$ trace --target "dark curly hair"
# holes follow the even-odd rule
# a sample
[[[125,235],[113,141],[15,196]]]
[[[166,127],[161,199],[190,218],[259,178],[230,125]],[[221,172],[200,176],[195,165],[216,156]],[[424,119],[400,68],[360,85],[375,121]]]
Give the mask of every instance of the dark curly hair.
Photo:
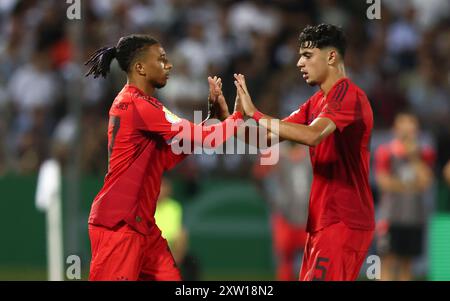
[[[344,57],[346,48],[346,39],[343,30],[339,27],[329,24],[318,24],[320,25],[313,26],[309,25],[304,28],[299,37],[300,47],[303,48],[317,48],[321,49],[325,47],[332,47],[336,48],[341,56]]]

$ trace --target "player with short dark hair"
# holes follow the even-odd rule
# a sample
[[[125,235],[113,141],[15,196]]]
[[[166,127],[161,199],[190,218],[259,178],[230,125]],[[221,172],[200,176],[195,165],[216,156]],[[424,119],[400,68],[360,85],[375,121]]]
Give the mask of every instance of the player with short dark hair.
[[[177,139],[179,143],[190,143],[210,148],[218,146],[233,135],[238,122],[242,117],[239,106],[235,106],[235,112],[230,116],[221,91],[221,78],[208,78],[210,89],[210,106],[215,108],[223,122],[210,126],[196,125],[171,113],[162,103],[153,96],[155,90],[165,86],[172,66],[162,46],[154,38],[144,35],[131,35],[121,38],[116,46],[99,49],[87,62],[91,67],[87,74],[95,77],[107,75],[113,58],[117,60],[121,69],[127,73],[127,83],[116,97],[109,111],[108,142],[108,170],[103,187],[94,199],[89,218],[89,234],[91,242],[92,252],[89,280],[181,280],[180,272],[176,265],[167,243],[156,225],[154,215],[161,184],[163,172],[173,167],[184,158],[186,154],[176,154],[171,147],[172,140]],[[211,133],[219,132],[214,139],[206,139]]]
[[[300,33],[300,57],[297,64],[306,82],[312,86],[318,85],[321,89],[288,117],[281,121],[258,111],[251,100],[243,75],[235,74],[235,85],[245,113],[271,132],[268,141],[270,146],[271,137],[278,135],[280,141],[288,140],[310,146],[310,156],[313,168],[313,181],[310,195],[309,212],[307,227],[308,236],[299,277],[302,280],[356,280],[373,237],[374,225],[374,215],[373,200],[369,184],[370,139],[373,126],[373,113],[369,102],[364,92],[345,75],[344,58],[346,43],[342,30],[334,25],[321,24],[316,26],[308,26]]]

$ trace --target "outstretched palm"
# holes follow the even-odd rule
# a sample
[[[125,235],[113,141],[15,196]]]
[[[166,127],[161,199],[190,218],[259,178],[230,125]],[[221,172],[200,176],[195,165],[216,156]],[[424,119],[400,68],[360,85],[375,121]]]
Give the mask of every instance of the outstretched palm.
[[[218,118],[221,120],[223,120],[229,116],[228,106],[222,92],[222,85],[221,78],[215,76],[212,78],[208,76],[209,90],[209,95],[208,99],[209,109],[209,113],[211,118]]]
[[[245,79],[243,75],[241,74],[234,74],[235,80],[235,85],[237,89],[237,96],[239,99],[244,111],[246,115],[252,117],[256,110],[256,109],[252,101],[246,85]]]

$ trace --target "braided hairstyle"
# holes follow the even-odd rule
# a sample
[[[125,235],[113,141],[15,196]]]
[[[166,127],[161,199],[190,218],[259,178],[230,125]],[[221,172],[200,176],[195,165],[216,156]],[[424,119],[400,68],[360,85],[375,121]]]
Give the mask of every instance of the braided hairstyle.
[[[148,47],[159,43],[157,40],[147,35],[140,35],[134,34],[120,38],[116,46],[112,47],[104,47],[95,51],[84,65],[91,65],[90,70],[84,75],[86,76],[93,75],[95,79],[100,76],[106,77],[110,70],[110,65],[113,59],[116,58],[122,70],[128,73],[134,59]]]

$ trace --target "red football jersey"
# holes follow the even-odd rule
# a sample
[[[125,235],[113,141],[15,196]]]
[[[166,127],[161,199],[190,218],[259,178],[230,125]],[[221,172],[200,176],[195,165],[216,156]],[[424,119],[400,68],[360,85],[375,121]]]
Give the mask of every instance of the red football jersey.
[[[171,113],[155,98],[146,95],[136,87],[128,84],[123,88],[114,101],[109,112],[108,142],[109,164],[108,170],[103,187],[94,199],[89,218],[89,223],[111,228],[124,221],[140,233],[149,234],[156,229],[154,215],[159,194],[163,172],[173,167],[184,158],[186,154],[175,154],[170,144],[173,137],[181,140],[188,139],[196,143],[206,143],[208,135],[223,129],[221,138],[210,141],[209,147],[218,146],[235,133],[229,130],[237,127],[237,120],[242,118],[242,114],[235,113],[221,123],[210,126],[196,125]]]
[[[373,126],[373,113],[369,102],[364,92],[346,77],[336,82],[326,97],[321,90],[316,93],[305,103],[283,121],[309,125],[315,118],[324,117],[331,119],[337,127],[335,131],[314,147],[310,147],[310,156],[313,168],[313,181],[310,196],[309,212],[307,228],[308,232],[314,232],[335,223],[342,221],[349,227],[354,229],[373,230],[375,226],[373,200],[369,182],[370,139]]]

